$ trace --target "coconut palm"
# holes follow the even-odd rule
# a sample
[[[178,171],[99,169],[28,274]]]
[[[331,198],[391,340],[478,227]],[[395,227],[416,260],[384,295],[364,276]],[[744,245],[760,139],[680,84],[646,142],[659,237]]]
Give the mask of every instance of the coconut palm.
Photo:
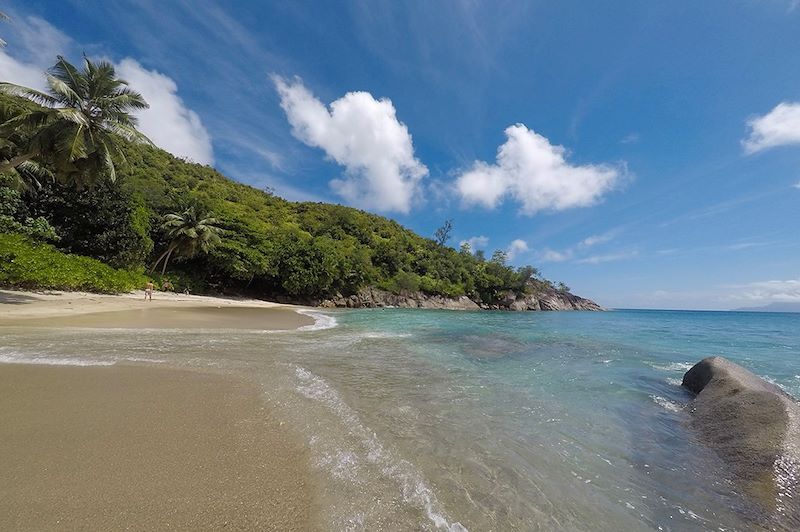
[[[168,263],[173,254],[185,258],[191,258],[199,252],[206,253],[221,240],[220,235],[224,231],[217,225],[221,222],[213,217],[213,213],[204,213],[192,205],[181,213],[167,214],[161,228],[165,233],[170,242],[167,248],[150,269],[151,273],[163,259],[162,275],[164,274]]]
[[[23,97],[40,105],[27,107],[17,115],[0,125],[0,137],[24,133],[25,141],[19,148],[19,154],[0,163],[0,172],[8,171],[34,159],[53,163],[58,175],[81,184],[105,176],[112,180],[116,178],[114,159],[125,160],[120,146],[125,142],[150,143],[149,139],[136,129],[137,119],[130,113],[149,107],[142,96],[128,87],[127,82],[116,77],[114,66],[106,61],[94,62],[84,56],[83,70],[79,70],[59,55],[56,63],[46,74],[48,89],[47,93],[7,82],[0,82],[0,93]]]

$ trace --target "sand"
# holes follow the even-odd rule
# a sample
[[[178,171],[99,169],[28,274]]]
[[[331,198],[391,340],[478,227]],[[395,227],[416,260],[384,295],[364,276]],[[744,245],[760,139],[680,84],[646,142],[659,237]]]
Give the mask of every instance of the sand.
[[[145,301],[143,291],[119,295],[106,295],[76,292],[51,292],[41,293],[0,290],[0,325],[62,327],[77,327],[172,328],[194,328],[199,329],[218,328],[236,328],[270,330],[294,329],[315,323],[312,317],[296,313],[299,307],[249,299],[235,299],[156,292],[152,300]]]
[[[313,527],[310,521],[311,498],[307,449],[263,402],[256,386],[238,377],[193,371],[119,365],[107,367],[53,367],[0,364],[0,530],[192,530],[217,529],[306,530]]]

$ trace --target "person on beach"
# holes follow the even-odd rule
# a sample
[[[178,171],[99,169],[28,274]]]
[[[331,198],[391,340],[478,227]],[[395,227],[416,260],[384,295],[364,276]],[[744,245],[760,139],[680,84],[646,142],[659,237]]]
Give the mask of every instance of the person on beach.
[[[149,279],[145,287],[145,295],[143,299],[152,301],[152,294],[154,289],[154,285],[152,281],[150,280]]]

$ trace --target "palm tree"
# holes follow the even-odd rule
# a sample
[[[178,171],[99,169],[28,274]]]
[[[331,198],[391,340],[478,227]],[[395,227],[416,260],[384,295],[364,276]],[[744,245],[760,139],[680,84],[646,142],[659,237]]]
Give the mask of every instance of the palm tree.
[[[180,214],[176,213],[166,214],[164,222],[161,226],[170,242],[167,248],[149,270],[154,271],[157,265],[163,261],[162,274],[164,274],[169,260],[173,254],[186,258],[191,258],[199,252],[206,253],[222,240],[219,235],[224,231],[217,225],[221,222],[213,217],[213,213],[204,213],[192,205]]]
[[[114,66],[106,61],[94,62],[84,56],[84,69],[79,70],[59,55],[56,63],[46,74],[48,86],[47,93],[7,82],[0,82],[0,93],[23,97],[40,105],[26,107],[22,112],[0,125],[0,136],[9,136],[14,133],[31,132],[19,148],[19,154],[0,163],[0,172],[8,171],[34,159],[44,159],[54,163],[59,174],[78,183],[92,181],[98,176],[106,176],[113,181],[116,177],[114,158],[125,160],[121,148],[122,142],[151,143],[148,138],[136,129],[137,119],[130,113],[150,107],[140,94],[128,88],[127,82],[116,77]]]

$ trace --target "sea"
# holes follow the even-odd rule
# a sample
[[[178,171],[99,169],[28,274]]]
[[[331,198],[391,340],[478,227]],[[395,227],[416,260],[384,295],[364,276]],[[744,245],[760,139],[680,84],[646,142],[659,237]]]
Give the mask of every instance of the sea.
[[[681,377],[695,362],[712,355],[725,356],[800,398],[800,314],[776,313],[616,310],[605,312],[465,312],[434,310],[374,309],[308,312],[317,322],[298,331],[189,330],[61,329],[3,328],[0,362],[69,365],[152,364],[202,368],[244,374],[258,382],[269,405],[278,409],[307,443],[318,488],[321,527],[331,530],[560,530],[613,531],[642,530],[749,530],[759,526],[781,529],[780,519],[765,524],[763,512],[745,497],[719,457],[700,441],[689,425],[692,395],[681,386]]]

